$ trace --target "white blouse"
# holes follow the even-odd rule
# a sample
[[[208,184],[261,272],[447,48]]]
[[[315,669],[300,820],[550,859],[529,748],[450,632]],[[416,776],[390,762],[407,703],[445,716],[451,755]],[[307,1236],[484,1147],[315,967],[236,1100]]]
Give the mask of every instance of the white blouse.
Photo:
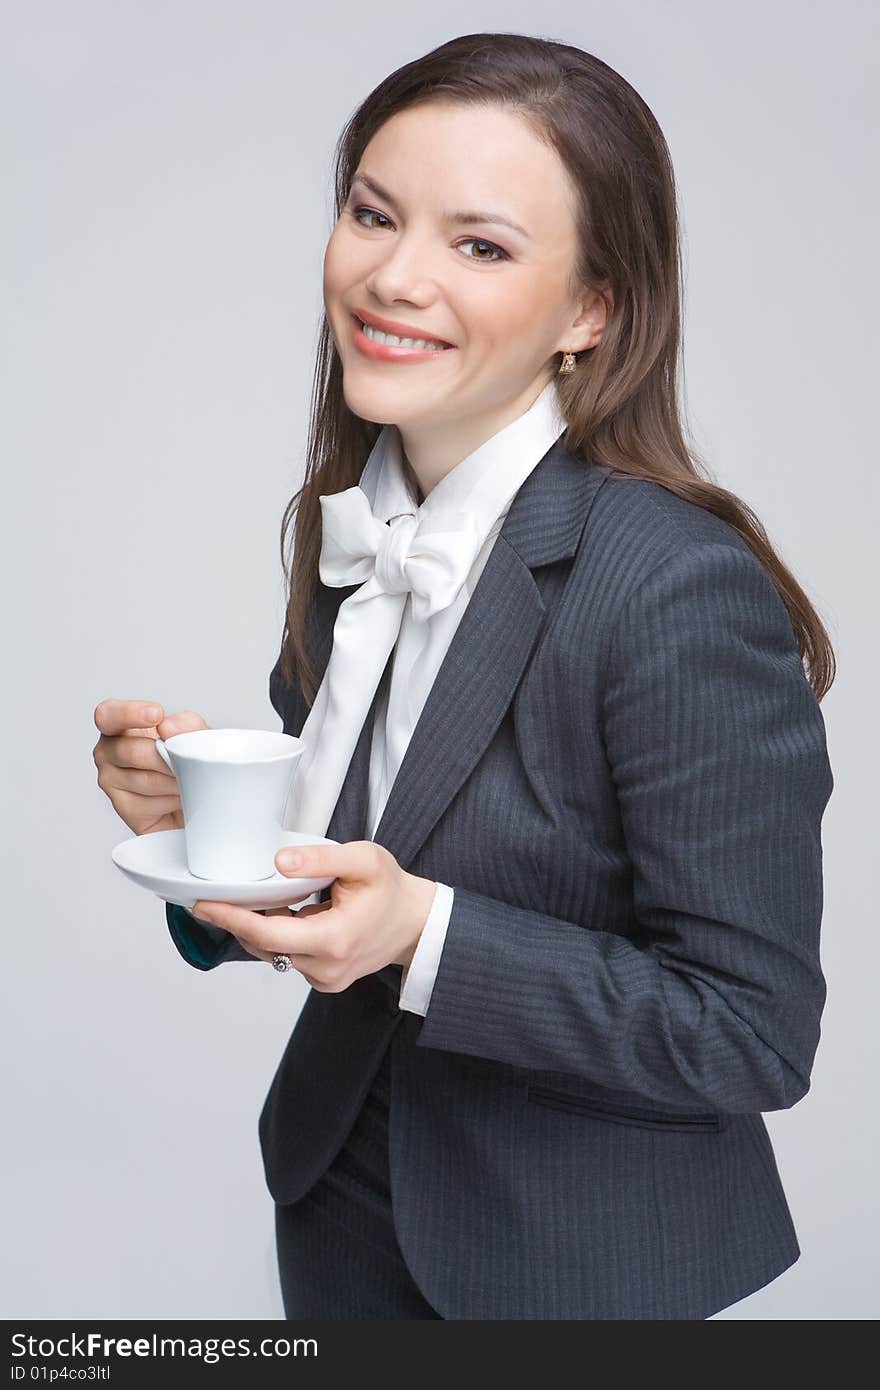
[[[409,594],[399,634],[391,659],[391,671],[378,695],[370,756],[368,802],[368,838],[373,838],[418,719],[472,593],[486,563],[513,499],[509,494],[512,474],[522,483],[567,427],[559,407],[555,382],[551,380],[528,410],[477,448],[438,483],[451,509],[486,507],[495,520],[455,602],[422,622],[414,621]],[[392,524],[401,515],[419,516],[419,504],[403,470],[400,433],[395,425],[385,425],[373,446],[360,480],[376,517]],[[440,882],[409,968],[403,971],[399,1008],[426,1015],[453,905],[454,889]]]

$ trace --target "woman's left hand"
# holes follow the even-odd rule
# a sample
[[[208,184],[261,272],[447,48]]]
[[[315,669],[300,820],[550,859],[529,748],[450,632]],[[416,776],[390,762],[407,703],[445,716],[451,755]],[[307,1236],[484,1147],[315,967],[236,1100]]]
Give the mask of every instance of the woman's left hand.
[[[390,851],[372,841],[363,840],[339,844],[311,844],[280,850],[274,858],[278,871],[291,877],[319,877],[333,875],[330,902],[309,904],[292,915],[285,906],[262,913],[225,902],[197,901],[190,912],[232,933],[249,953],[270,963],[274,954],[284,953],[315,990],[333,993],[347,989],[354,981],[389,964],[409,965],[434,900],[436,882],[404,872]],[[294,903],[311,894],[302,894],[289,900]],[[292,855],[301,855],[301,862],[292,863]]]

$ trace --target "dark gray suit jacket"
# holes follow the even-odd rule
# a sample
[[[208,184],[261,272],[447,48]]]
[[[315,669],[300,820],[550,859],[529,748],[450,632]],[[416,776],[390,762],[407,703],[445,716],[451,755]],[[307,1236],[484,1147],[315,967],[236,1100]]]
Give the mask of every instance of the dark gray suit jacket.
[[[731,525],[662,488],[574,458],[557,442],[518,491],[424,707],[375,835],[410,872],[453,885],[454,905],[427,1017],[399,1011],[400,966],[388,966],[339,993],[310,991],[263,1105],[259,1127],[267,1184],[276,1203],[294,1202],[320,1177],[346,1138],[389,1043],[392,1065],[390,1152],[395,1224],[404,1256],[427,1299],[447,1319],[704,1319],[771,1281],[800,1257],[798,1242],[761,1112],[791,1107],[808,1092],[826,992],[818,948],[823,899],[821,821],[833,784],[821,711],[804,673],[790,620],[768,574]],[[167,919],[178,949],[198,969],[249,956],[233,938],[169,906]],[[364,839],[371,716],[366,722],[327,835],[340,841]],[[335,611],[353,589],[321,586],[314,611],[321,671],[329,657]],[[283,684],[276,664],[269,693],[286,731],[298,735],[308,713],[301,690]]]

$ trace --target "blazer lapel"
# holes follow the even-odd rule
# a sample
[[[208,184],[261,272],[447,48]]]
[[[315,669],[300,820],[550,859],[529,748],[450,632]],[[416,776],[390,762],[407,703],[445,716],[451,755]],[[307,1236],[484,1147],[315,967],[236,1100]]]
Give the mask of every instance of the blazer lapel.
[[[479,760],[505,714],[543,626],[547,611],[532,571],[539,566],[574,556],[594,496],[610,469],[575,458],[557,441],[528,477],[514,499],[430,691],[373,837],[390,851],[405,870]],[[387,674],[387,668],[357,743],[343,788],[326,833],[341,842],[365,838],[370,750],[376,706]],[[333,589],[320,585],[318,670],[325,668],[332,646],[332,630],[339,604],[358,586]]]

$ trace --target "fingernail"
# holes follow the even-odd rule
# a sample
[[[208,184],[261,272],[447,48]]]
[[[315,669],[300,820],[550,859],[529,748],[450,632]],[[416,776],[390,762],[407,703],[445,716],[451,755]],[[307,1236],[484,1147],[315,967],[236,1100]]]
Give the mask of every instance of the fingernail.
[[[292,850],[284,850],[279,852],[277,859],[280,868],[295,869],[302,867],[304,860],[304,856],[300,851]]]

